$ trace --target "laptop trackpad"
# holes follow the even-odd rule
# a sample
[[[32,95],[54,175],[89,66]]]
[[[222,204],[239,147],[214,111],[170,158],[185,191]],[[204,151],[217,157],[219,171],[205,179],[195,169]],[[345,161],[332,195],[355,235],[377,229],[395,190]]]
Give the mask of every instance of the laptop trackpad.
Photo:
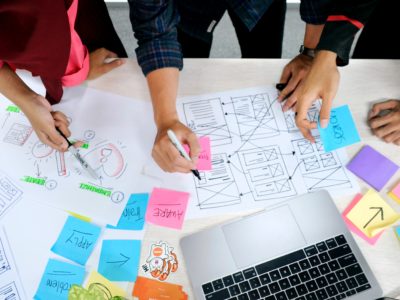
[[[256,215],[250,216],[236,222],[222,226],[225,237],[237,267],[242,268],[262,262],[298,249],[306,246],[306,242],[293,214],[288,205],[260,213]]]

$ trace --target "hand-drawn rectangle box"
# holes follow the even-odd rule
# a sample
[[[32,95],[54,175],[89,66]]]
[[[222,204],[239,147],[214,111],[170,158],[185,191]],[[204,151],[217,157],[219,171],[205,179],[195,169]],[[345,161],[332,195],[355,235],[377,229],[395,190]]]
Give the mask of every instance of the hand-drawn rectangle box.
[[[6,143],[14,144],[19,146],[23,146],[31,134],[33,130],[32,127],[26,125],[15,123],[11,126],[11,127],[8,132],[5,136],[3,140]]]
[[[225,114],[223,110],[223,104],[219,98],[214,99],[203,100],[188,102],[183,104],[183,109],[186,120],[186,123],[189,128],[199,136],[210,136],[211,145],[214,146],[229,144],[233,141],[225,118]]]

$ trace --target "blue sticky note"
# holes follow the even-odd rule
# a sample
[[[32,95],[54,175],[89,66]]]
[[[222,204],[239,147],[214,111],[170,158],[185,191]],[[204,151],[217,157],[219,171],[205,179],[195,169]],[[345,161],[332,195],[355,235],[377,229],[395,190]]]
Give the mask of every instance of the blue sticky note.
[[[59,300],[68,299],[68,292],[72,284],[76,284],[81,285],[83,282],[85,274],[85,268],[78,266],[52,259],[49,259],[45,270],[36,293],[33,299],[40,300],[48,300],[46,299]]]
[[[348,105],[345,105],[338,107],[331,110],[330,122],[327,128],[321,128],[318,121],[318,128],[324,147],[325,151],[328,152],[347,146],[354,144],[360,141],[360,137],[357,130]]]
[[[98,272],[111,281],[119,281],[134,282],[137,276],[139,265],[141,242],[140,240],[103,240],[99,264],[98,268]]]
[[[117,226],[107,225],[107,228],[125,230],[142,230],[144,226],[146,211],[149,199],[149,194],[132,194],[121,216]]]
[[[81,265],[85,265],[94,248],[100,234],[101,228],[88,222],[79,219],[72,216],[69,216],[57,240],[51,249],[55,253],[71,260]]]
[[[398,239],[400,240],[400,226],[397,226],[395,229],[396,234]]]

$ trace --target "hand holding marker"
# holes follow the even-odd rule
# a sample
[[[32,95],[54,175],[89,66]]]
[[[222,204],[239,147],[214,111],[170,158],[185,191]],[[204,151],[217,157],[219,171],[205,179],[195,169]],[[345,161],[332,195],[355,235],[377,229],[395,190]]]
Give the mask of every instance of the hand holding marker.
[[[189,161],[193,161],[191,159],[180,143],[174,132],[170,129],[168,129],[167,134],[169,138],[173,145],[174,145],[181,155],[183,157],[187,160]],[[201,180],[201,178],[198,170],[196,169],[192,170],[191,170],[194,175],[200,180]]]

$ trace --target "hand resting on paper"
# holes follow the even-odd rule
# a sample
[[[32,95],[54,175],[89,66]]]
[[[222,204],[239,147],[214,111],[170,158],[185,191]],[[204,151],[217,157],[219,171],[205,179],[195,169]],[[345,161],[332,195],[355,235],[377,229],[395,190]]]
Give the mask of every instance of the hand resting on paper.
[[[189,173],[191,170],[196,168],[196,165],[201,148],[196,135],[187,127],[181,123],[178,119],[174,119],[166,123],[163,123],[158,129],[153,148],[152,153],[153,158],[162,169],[167,172],[174,172]],[[181,143],[189,145],[191,162],[183,158],[167,136],[167,129],[171,129],[175,134]]]
[[[383,140],[388,143],[393,143],[400,146],[400,100],[388,100],[386,101],[374,104],[372,108],[369,113],[368,120],[370,126],[372,131],[375,135]]]

